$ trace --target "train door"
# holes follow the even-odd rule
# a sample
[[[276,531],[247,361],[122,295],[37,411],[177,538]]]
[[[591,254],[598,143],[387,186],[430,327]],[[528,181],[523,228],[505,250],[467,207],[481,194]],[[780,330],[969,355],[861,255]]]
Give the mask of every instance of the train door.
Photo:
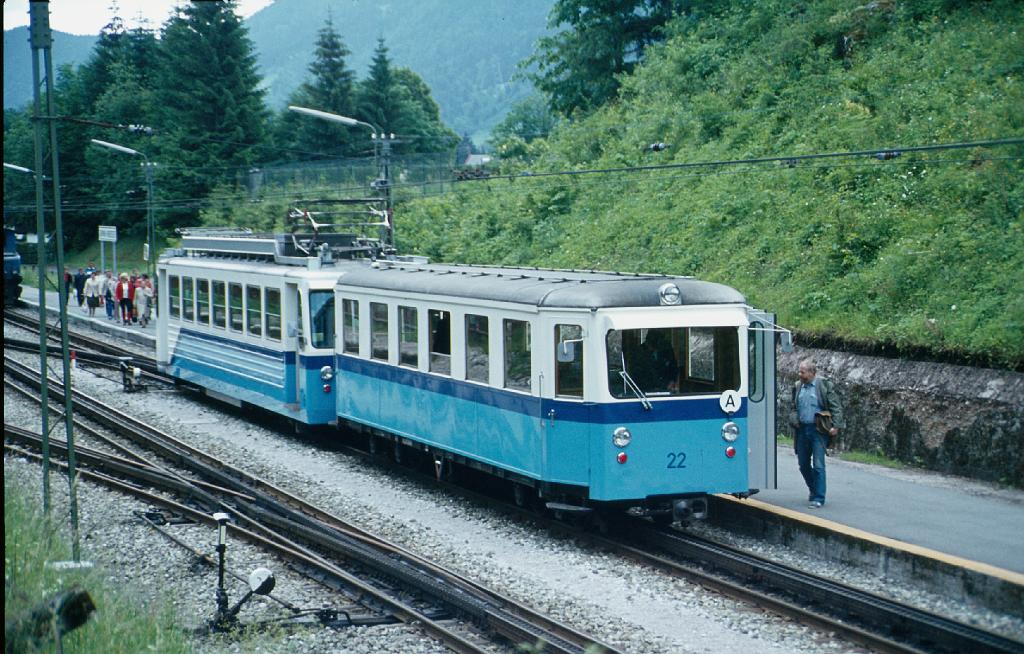
[[[776,457],[776,372],[774,315],[751,309],[748,313],[749,322],[748,335],[748,420],[749,448],[748,465],[749,489],[777,488]]]
[[[289,402],[298,406],[300,402],[301,384],[302,377],[301,372],[301,364],[299,359],[303,345],[303,324],[301,291],[296,283],[286,283],[285,292],[285,305],[288,317],[286,322],[287,328],[287,356],[291,354],[294,361],[292,376],[290,383]]]

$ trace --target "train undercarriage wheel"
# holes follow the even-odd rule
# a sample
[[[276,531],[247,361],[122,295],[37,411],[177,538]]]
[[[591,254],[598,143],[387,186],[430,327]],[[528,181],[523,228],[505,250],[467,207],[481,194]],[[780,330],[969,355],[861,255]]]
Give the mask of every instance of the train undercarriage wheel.
[[[377,435],[370,434],[368,437],[368,450],[372,458],[376,459],[380,457],[382,453],[381,450],[381,440]]]
[[[516,506],[520,508],[529,508],[533,503],[536,496],[534,489],[524,484],[513,482],[513,496]]]

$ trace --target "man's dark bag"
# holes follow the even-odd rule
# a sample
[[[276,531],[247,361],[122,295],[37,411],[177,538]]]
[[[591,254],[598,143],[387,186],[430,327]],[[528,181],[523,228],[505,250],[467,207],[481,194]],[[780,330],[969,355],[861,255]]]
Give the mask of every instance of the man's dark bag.
[[[815,413],[815,425],[818,433],[828,438],[827,447],[832,447],[833,443],[833,437],[830,432],[834,425],[833,424],[832,415],[830,411],[824,411]]]

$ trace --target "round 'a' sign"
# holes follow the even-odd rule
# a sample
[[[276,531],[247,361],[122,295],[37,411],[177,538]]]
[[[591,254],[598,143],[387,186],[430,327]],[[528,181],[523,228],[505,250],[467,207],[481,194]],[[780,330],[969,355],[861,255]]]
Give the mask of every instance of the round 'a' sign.
[[[732,414],[739,411],[742,402],[741,397],[737,391],[733,390],[725,390],[720,397],[720,406],[723,412],[728,414]]]

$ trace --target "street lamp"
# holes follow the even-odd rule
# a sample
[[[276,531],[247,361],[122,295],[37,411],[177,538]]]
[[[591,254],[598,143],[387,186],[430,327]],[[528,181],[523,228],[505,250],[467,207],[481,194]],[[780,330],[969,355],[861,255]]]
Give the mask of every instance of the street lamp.
[[[152,279],[155,275],[155,227],[153,215],[153,184],[152,165],[146,155],[139,151],[120,145],[96,139],[91,139],[92,143],[99,146],[126,154],[143,157],[146,174],[147,188],[147,239],[148,247],[147,268]]]
[[[394,227],[392,205],[390,177],[390,146],[395,137],[394,133],[387,135],[375,125],[371,123],[336,114],[289,104],[288,109],[297,113],[320,119],[343,124],[347,126],[363,126],[371,129],[371,139],[374,143],[374,154],[376,159],[378,150],[377,143],[381,143],[381,156],[378,164],[379,178],[373,186],[379,190],[383,190],[387,225],[385,244],[394,248]]]

